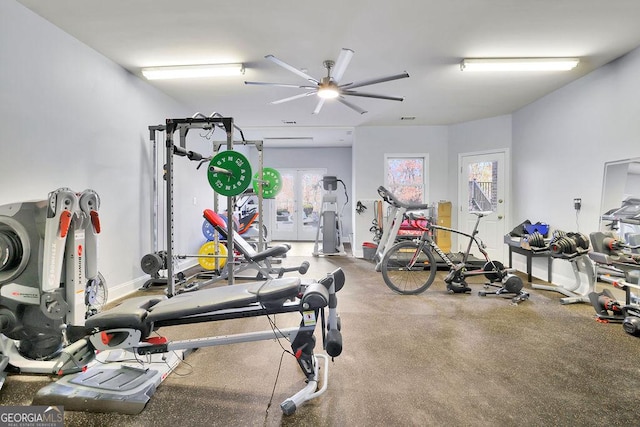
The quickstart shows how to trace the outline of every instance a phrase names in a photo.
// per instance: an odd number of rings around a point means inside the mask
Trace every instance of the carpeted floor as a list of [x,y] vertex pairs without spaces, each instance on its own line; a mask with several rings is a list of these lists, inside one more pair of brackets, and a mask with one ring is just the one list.
[[[345,271],[347,282],[338,299],[344,343],[344,353],[330,364],[328,389],[325,394],[301,407],[293,416],[283,416],[278,404],[304,386],[304,379],[294,359],[287,354],[281,359],[286,342],[266,341],[201,349],[190,355],[159,387],[144,411],[137,415],[65,411],[66,426],[256,426],[261,425],[308,426],[565,426],[640,425],[638,406],[640,395],[640,339],[625,334],[620,324],[601,324],[594,321],[594,310],[587,304],[561,305],[559,293],[529,289],[530,299],[514,307],[507,298],[477,296],[483,282],[472,282],[473,294],[449,295],[440,279],[426,292],[417,296],[401,296],[389,291],[370,262],[350,257],[312,257],[299,253],[283,261],[290,266],[307,259],[312,265],[306,277],[319,278],[339,266]],[[177,339],[270,329],[265,317],[165,328],[160,332]],[[52,380],[43,376],[10,375],[0,393],[0,405],[29,405],[37,390]],[[298,324],[298,314],[276,315],[278,325]]]

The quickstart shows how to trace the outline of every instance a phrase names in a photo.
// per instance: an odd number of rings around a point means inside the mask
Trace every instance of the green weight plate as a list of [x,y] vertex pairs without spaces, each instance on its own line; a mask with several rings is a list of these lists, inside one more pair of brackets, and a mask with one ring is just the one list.
[[[207,175],[210,185],[214,191],[224,196],[235,196],[241,194],[248,188],[251,183],[251,167],[247,158],[239,152],[229,150],[220,152],[213,157],[209,164]],[[213,168],[219,168],[229,171],[229,173],[215,172]]]
[[268,199],[275,198],[282,188],[282,179],[280,174],[277,170],[272,168],[267,167],[263,169],[262,178],[260,179],[257,172],[254,176],[253,183],[253,188],[256,193],[259,193],[260,189],[260,184],[262,180],[262,184],[263,198]]

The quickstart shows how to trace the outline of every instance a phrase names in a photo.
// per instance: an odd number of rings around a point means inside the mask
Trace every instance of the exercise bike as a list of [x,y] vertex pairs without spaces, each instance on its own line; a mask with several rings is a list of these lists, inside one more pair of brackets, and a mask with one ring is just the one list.
[[[512,297],[512,302],[516,304],[529,298],[529,293],[522,291],[523,284],[521,279],[514,275],[499,262],[491,260],[485,249],[484,243],[477,237],[479,222],[486,213],[476,212],[477,219],[473,230],[470,234],[451,228],[435,225],[432,220],[409,213],[407,216],[412,225],[422,231],[421,237],[408,241],[400,241],[388,249],[381,262],[381,271],[385,284],[395,292],[407,295],[419,294],[427,290],[434,281],[437,269],[437,265],[434,252],[438,254],[449,268],[449,272],[444,279],[449,293],[465,293],[472,292],[465,279],[471,276],[484,275],[489,282],[484,284],[485,288],[494,287],[500,288],[496,292],[479,291],[479,296],[497,295],[505,297]],[[468,238],[469,242],[461,260],[456,262],[440,248],[433,239],[434,230],[441,230],[451,232]],[[474,245],[485,258],[485,264],[480,268],[471,268],[468,263],[471,251]]]

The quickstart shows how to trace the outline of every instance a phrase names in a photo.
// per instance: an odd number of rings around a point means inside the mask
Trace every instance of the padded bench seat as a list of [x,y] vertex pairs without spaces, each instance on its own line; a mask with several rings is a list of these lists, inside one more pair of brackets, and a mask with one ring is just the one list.
[[96,314],[85,320],[85,328],[102,330],[106,329],[123,328],[140,330],[144,330],[144,323],[150,309],[159,303],[168,299],[164,296],[144,296],[125,300],[124,302],[113,308]]
[[[292,248],[287,244],[280,244],[272,247],[260,252],[255,251],[253,247],[237,233],[233,233],[233,242],[237,250],[241,252],[244,257],[249,261],[258,262],[265,260],[272,257],[280,257],[287,253]],[[226,241],[227,237],[226,222],[216,213],[210,209],[204,209],[203,216]]]
[[127,300],[114,308],[97,314],[87,319],[85,323],[86,328],[102,330],[120,328],[129,328],[144,331],[154,322],[213,312],[221,310],[245,307],[255,303],[269,304],[275,302],[283,302],[288,299],[295,299],[298,295],[300,284],[300,278],[285,278],[271,279],[264,282],[254,282],[201,290],[190,293],[183,293],[169,299],[161,296],[138,297]]

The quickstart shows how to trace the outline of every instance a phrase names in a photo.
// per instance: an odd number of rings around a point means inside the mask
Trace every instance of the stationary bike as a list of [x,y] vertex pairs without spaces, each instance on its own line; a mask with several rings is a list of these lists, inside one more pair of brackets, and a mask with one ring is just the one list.
[[[412,226],[422,230],[422,234],[419,238],[409,241],[401,241],[392,246],[386,253],[381,262],[381,271],[386,285],[395,292],[402,294],[418,294],[428,289],[434,281],[437,268],[434,252],[438,254],[450,269],[444,280],[449,293],[464,293],[472,291],[465,279],[471,276],[484,275],[489,282],[484,287],[498,287],[497,292],[480,291],[479,296],[497,295],[504,296],[513,296],[512,302],[517,303],[527,299],[530,295],[522,290],[523,284],[521,279],[514,275],[499,262],[491,260],[485,249],[484,243],[477,237],[480,220],[486,214],[478,212],[476,221],[473,231],[469,234],[455,229],[435,225],[432,220],[424,217],[416,217],[413,213],[406,214]],[[435,230],[442,230],[458,234],[469,238],[469,242],[461,260],[456,263],[439,247],[432,237]],[[485,258],[485,264],[480,268],[470,269],[468,262],[471,250],[474,245]]]

